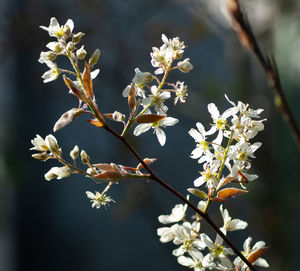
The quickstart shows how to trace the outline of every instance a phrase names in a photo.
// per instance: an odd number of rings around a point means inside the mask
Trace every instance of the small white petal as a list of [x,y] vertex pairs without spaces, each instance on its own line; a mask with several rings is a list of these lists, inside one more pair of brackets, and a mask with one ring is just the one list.
[[164,146],[166,141],[166,136],[163,130],[158,127],[156,129],[155,127],[155,132],[157,136],[159,142],[161,146]]
[[136,127],[134,131],[134,135],[136,136],[140,136],[139,135],[148,131],[152,126],[151,124],[140,124],[137,126]]
[[210,103],[209,105],[208,103],[208,110],[211,115],[212,119],[214,119],[214,120],[219,118],[220,114],[218,109],[214,103]]

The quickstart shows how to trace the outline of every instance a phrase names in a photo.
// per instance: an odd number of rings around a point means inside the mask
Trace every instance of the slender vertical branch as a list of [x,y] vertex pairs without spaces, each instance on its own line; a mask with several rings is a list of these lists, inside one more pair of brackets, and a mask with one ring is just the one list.
[[232,28],[236,33],[243,47],[250,51],[255,55],[264,71],[267,80],[270,87],[273,91],[275,105],[290,129],[294,138],[294,139],[299,151],[300,151],[300,131],[296,121],[290,109],[285,96],[280,80],[280,78],[274,59],[272,58],[265,57],[254,35],[250,25],[246,22],[243,14],[241,11],[238,0],[226,0],[227,10],[228,10],[232,20]]
[[165,182],[155,174],[143,160],[141,157],[126,139],[118,134],[112,129],[108,126],[104,126],[103,128],[120,140],[130,151],[136,158],[144,167],[148,172],[150,174],[150,178],[159,184],[189,206],[193,210],[199,215],[213,228],[216,233],[220,235],[223,239],[235,253],[235,254],[241,258],[244,262],[252,271],[257,271],[254,267],[247,259],[235,246],[210,218],[208,214],[203,212],[196,207],[192,202],[188,200],[181,194],[175,189]]

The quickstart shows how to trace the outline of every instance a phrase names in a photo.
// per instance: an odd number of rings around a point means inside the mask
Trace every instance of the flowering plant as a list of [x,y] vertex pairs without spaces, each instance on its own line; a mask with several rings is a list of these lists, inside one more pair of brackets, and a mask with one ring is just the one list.
[[[185,197],[157,176],[149,167],[157,158],[142,158],[125,137],[135,124],[133,135],[138,136],[152,129],[156,136],[160,145],[164,146],[166,139],[164,128],[177,124],[179,120],[168,115],[167,100],[173,97],[173,104],[184,103],[188,95],[188,89],[184,82],[168,82],[167,79],[170,72],[176,69],[185,74],[194,69],[189,58],[182,59],[186,45],[177,37],[169,39],[163,33],[161,37],[163,44],[158,48],[153,46],[151,54],[151,64],[155,69],[153,73],[143,72],[137,67],[131,82],[122,92],[122,96],[127,99],[129,111],[128,116],[120,112],[102,113],[96,101],[92,80],[99,74],[99,69],[95,69],[101,54],[98,48],[87,58],[88,54],[83,45],[78,47],[85,33],[73,33],[74,23],[70,19],[62,26],[53,16],[48,27],[41,26],[54,40],[45,45],[49,50],[40,54],[39,62],[46,64],[49,69],[42,76],[44,83],[54,81],[63,73],[63,79],[70,93],[78,98],[78,105],[64,113],[54,125],[54,133],[63,128],[83,114],[92,115],[89,123],[106,131],[121,141],[136,158],[139,163],[135,166],[92,162],[87,152],[76,145],[70,153],[71,162],[68,161],[54,136],[50,134],[43,138],[38,134],[32,141],[33,158],[43,161],[54,158],[62,165],[51,168],[44,176],[47,181],[69,177],[72,174],[80,174],[100,184],[105,184],[103,191],[93,193],[87,190],[86,195],[95,208],[106,207],[115,201],[107,194],[114,183],[129,179],[138,179],[153,180],[178,197],[183,203],[177,204],[169,215],[162,215],[157,218],[161,224],[172,224],[171,226],[159,228],[157,233],[163,243],[172,241],[179,247],[172,251],[179,264],[198,270],[255,270],[254,265],[268,267],[268,262],[260,257],[267,248],[263,241],[259,241],[251,249],[250,245],[252,238],[248,237],[244,243],[243,251],[239,251],[227,237],[227,232],[245,229],[249,225],[244,220],[230,218],[229,211],[222,206],[227,200],[248,192],[247,183],[256,179],[257,175],[251,172],[251,159],[255,158],[254,153],[262,144],[258,142],[251,142],[258,132],[264,129],[264,119],[259,119],[263,109],[252,110],[248,104],[240,102],[234,103],[225,95],[230,107],[221,114],[213,102],[207,106],[212,119],[211,127],[207,131],[199,121],[189,132],[197,146],[191,153],[191,159],[197,159],[201,167],[200,175],[194,182],[194,187],[187,189],[192,194]],[[214,203],[224,203],[219,207],[224,224],[220,228],[208,215],[209,207]],[[204,219],[216,232],[215,242],[202,231],[200,225]],[[73,67],[72,71],[61,68],[53,61],[62,56],[67,57]],[[117,133],[111,126],[111,121],[122,125],[122,133]],[[192,195],[201,200],[195,205],[189,200]],[[195,213],[192,217],[187,214],[189,206]],[[78,160],[80,155],[80,167]]]

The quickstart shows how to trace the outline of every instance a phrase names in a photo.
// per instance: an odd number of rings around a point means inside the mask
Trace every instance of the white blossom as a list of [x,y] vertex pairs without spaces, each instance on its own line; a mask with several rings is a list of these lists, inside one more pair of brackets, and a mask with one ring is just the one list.
[[66,32],[66,25],[69,29],[68,31],[72,32],[74,27],[74,24],[72,20],[70,19],[69,18],[64,26],[60,26],[56,18],[54,17],[53,16],[50,20],[50,23],[48,27],[42,26],[39,27],[47,31],[50,37],[55,37],[59,39],[63,37],[63,36]]
[[106,195],[107,194],[101,194],[97,191],[95,191],[95,194],[89,191],[86,191],[86,194],[92,204],[92,208],[94,208],[94,207],[98,209],[102,206],[108,206],[110,202],[115,202],[111,197]]
[[63,166],[65,167],[52,167],[44,176],[47,181],[51,180],[55,178],[60,179],[68,177],[71,173],[71,171],[69,167],[67,166]]
[[239,219],[232,219],[229,215],[229,213],[227,209],[223,209],[223,205],[220,206],[220,211],[222,216],[224,225],[223,225],[222,229],[226,231],[233,231],[245,229],[247,227],[248,223]]
[[[250,238],[249,236],[245,241],[243,245],[243,249],[242,253],[247,259],[253,253],[254,253],[259,249],[264,249],[266,248],[265,243],[264,241],[260,241],[256,242],[254,246],[252,248],[250,247],[252,240],[251,236]],[[234,264],[239,267],[241,271],[245,271],[249,268],[248,267],[238,256],[234,261]],[[266,268],[270,266],[269,265],[266,260],[260,257],[255,261],[251,264]]]
[[47,71],[42,75],[43,81],[45,83],[49,83],[47,82],[53,81],[57,79],[60,73],[60,71],[57,66],[56,64],[51,61],[45,61],[44,63],[51,69]]

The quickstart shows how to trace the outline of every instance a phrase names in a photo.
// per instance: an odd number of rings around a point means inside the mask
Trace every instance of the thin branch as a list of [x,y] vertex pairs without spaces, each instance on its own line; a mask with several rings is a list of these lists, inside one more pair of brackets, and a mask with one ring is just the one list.
[[112,129],[108,126],[106,124],[103,128],[120,140],[130,151],[143,166],[147,170],[150,175],[150,178],[158,183],[185,203],[199,215],[213,228],[216,233],[220,235],[223,239],[232,249],[238,257],[240,257],[244,262],[252,271],[257,271],[254,267],[247,259],[235,246],[210,218],[208,214],[203,212],[196,207],[192,202],[188,200],[181,194],[175,189],[165,182],[155,174],[143,160],[141,157],[126,139],[118,134]]
[[243,14],[241,11],[238,0],[226,0],[227,9],[231,17],[232,21],[232,28],[236,33],[241,43],[247,50],[251,51],[255,55],[264,71],[267,80],[270,87],[273,91],[275,105],[290,129],[294,138],[294,139],[299,151],[300,151],[300,131],[296,121],[292,114],[288,104],[280,81],[280,77],[276,65],[275,60],[271,57],[265,57],[254,35],[250,25],[245,19]]

